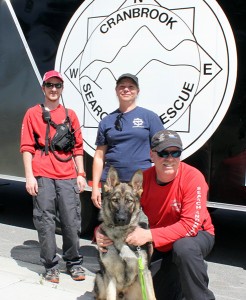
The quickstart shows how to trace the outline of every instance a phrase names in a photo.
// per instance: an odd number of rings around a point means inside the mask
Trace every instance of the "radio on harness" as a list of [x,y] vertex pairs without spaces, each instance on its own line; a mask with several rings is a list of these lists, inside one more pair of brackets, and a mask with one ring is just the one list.
[[[72,129],[70,119],[68,115],[68,111],[65,107],[66,114],[66,118],[63,124],[57,124],[51,120],[50,112],[46,110],[43,104],[41,104],[41,105],[43,112],[42,114],[44,122],[47,123],[45,142],[45,146],[43,147],[39,145],[37,137],[35,136],[36,143],[38,148],[44,150],[47,156],[49,149],[59,161],[61,161],[65,162],[71,160],[73,155],[72,154],[68,157],[65,159],[59,157],[55,151],[62,151],[65,153],[71,152],[75,145],[75,141],[74,130]],[[49,139],[50,127],[51,126],[52,126],[56,129],[56,133],[55,134],[51,140]]]

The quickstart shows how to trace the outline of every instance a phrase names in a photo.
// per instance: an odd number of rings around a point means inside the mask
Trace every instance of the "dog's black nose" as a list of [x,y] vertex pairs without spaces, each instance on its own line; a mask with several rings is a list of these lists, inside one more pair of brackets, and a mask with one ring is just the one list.
[[125,225],[126,218],[123,216],[119,216],[115,218],[116,220],[116,224],[119,225]]
[[116,226],[120,226],[127,225],[129,222],[128,218],[126,214],[116,214],[115,217],[115,224]]

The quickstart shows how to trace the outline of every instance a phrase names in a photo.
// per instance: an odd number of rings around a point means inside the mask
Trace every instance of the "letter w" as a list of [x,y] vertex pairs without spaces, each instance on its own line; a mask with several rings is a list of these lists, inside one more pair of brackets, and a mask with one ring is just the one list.
[[78,74],[78,68],[76,69],[70,69],[70,78],[76,78]]

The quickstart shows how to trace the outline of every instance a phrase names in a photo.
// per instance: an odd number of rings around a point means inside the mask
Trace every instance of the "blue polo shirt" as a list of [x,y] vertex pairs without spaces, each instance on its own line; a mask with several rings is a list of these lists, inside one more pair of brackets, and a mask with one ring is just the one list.
[[[114,166],[118,170],[119,177],[122,182],[129,182],[136,170],[140,169],[144,170],[151,167],[150,150],[150,144],[152,136],[157,132],[164,129],[161,121],[157,114],[151,111],[141,107],[137,107],[126,113],[121,114],[120,110],[118,109],[107,116],[99,123],[98,131],[96,141],[97,146],[107,145],[108,146],[105,158],[105,165],[101,180],[106,182],[107,173],[110,166]],[[122,130],[117,130],[115,124],[116,120],[119,115],[121,115],[119,122]]]

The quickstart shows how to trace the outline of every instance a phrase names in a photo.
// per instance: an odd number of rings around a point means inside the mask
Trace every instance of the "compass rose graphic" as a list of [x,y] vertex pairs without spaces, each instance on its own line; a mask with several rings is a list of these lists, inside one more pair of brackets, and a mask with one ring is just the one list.
[[140,84],[140,94],[138,100],[139,105],[154,111],[159,115],[165,128],[176,130],[180,134],[184,144],[184,158],[188,157],[203,145],[214,132],[222,120],[229,106],[235,88],[237,65],[236,49],[233,35],[228,20],[215,0],[205,1],[184,1],[179,0],[165,1],[144,0],[140,1],[118,1],[112,0],[104,6],[100,0],[84,1],[67,26],[58,49],[56,61],[56,67],[66,78],[63,100],[66,106],[73,108],[78,115],[82,126],[86,152],[93,157],[95,149],[95,141],[98,124],[103,117],[118,107],[118,101],[115,94],[115,81],[122,73],[132,73],[138,76]]

